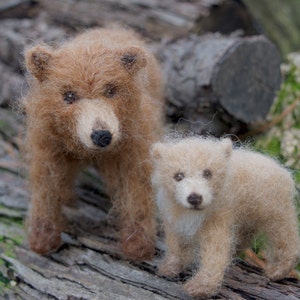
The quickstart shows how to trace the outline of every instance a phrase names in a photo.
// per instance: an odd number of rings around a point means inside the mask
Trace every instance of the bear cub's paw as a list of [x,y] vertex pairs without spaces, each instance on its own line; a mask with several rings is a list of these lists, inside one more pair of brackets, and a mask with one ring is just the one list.
[[163,276],[172,278],[177,276],[181,271],[181,266],[180,262],[178,258],[174,256],[173,256],[164,260],[159,267],[158,272],[158,274]]
[[219,285],[217,285],[213,283],[206,283],[202,282],[197,278],[193,279],[191,279],[184,284],[184,289],[186,293],[193,297],[205,298],[213,296],[217,294],[219,290]]

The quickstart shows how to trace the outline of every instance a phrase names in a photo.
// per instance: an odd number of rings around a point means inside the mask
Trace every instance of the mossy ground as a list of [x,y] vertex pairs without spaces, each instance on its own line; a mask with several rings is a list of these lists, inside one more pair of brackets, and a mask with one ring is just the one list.
[[[15,234],[16,230],[12,233],[0,235],[0,296],[4,294],[5,289],[10,288],[16,283],[9,276],[9,263],[1,258],[2,255],[9,257],[16,258],[15,247],[22,244],[24,236],[19,234],[20,233]],[[22,230],[24,225],[22,221],[18,218],[14,217],[6,217],[0,216],[0,223],[9,228],[17,227]]]

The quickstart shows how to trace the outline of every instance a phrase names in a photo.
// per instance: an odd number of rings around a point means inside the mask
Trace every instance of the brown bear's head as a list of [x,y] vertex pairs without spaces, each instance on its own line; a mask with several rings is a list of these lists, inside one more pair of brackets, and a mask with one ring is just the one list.
[[139,113],[140,95],[143,90],[143,86],[147,80],[144,70],[147,62],[147,55],[140,46],[131,46],[117,47],[105,44],[94,31],[93,36],[88,32],[90,38],[78,37],[56,48],[45,45],[38,45],[26,51],[26,66],[32,77],[30,84],[30,91],[27,103],[25,105],[28,115],[51,128],[50,132],[63,138],[68,149],[76,149],[81,148],[87,151],[110,149],[122,139],[126,137],[130,127],[134,126],[135,114]]
[[164,143],[156,143],[152,148],[152,157],[154,166],[154,170],[152,178],[153,185],[157,192],[157,199],[159,207],[164,207],[169,205],[163,202],[171,199],[176,204],[188,209],[199,210],[204,210],[212,204],[217,195],[221,191],[232,150],[232,143],[228,138],[221,141],[217,141],[210,139],[191,137]]

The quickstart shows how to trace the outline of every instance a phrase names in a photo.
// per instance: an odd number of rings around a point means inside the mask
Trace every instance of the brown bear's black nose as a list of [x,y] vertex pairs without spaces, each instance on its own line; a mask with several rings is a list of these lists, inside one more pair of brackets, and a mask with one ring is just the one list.
[[187,200],[191,205],[196,206],[200,205],[202,203],[202,199],[203,200],[201,195],[194,193],[193,193],[189,195],[187,199]]
[[93,142],[96,146],[103,147],[105,147],[109,145],[112,139],[112,135],[109,131],[105,130],[94,130],[91,135],[91,138]]

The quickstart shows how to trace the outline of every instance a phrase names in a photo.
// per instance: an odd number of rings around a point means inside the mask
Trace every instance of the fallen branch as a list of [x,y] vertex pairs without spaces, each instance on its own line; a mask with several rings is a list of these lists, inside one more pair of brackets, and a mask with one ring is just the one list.
[[270,129],[274,126],[278,124],[284,120],[297,106],[300,102],[300,97],[299,97],[295,100],[288,106],[277,116],[276,116],[269,122],[265,123],[259,127],[255,128],[252,130],[245,133],[241,135],[239,135],[239,138],[243,139],[247,137],[252,136],[259,134],[264,133]]

